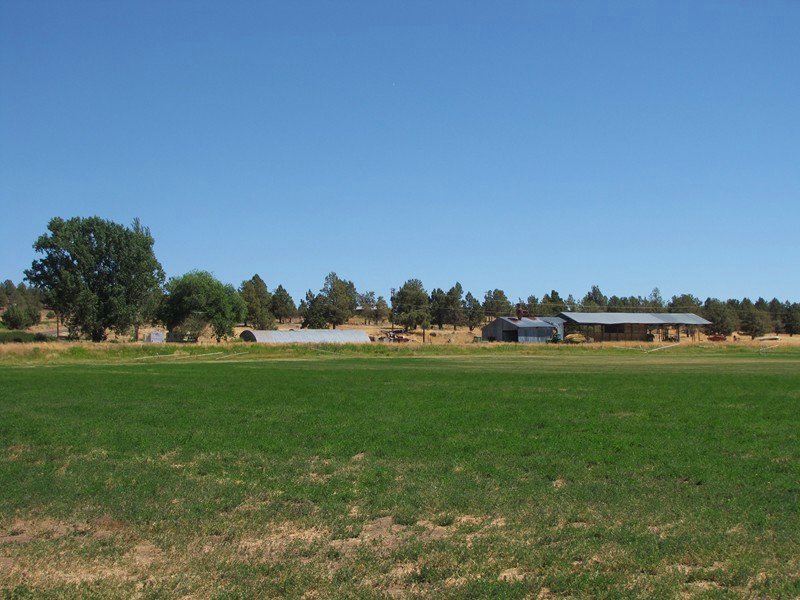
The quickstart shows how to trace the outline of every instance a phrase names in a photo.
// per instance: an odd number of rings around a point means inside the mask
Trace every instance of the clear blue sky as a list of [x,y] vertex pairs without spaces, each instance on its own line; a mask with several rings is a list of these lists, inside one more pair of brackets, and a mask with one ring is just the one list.
[[457,279],[473,293],[501,287],[513,298],[556,290],[582,296],[594,282],[607,294],[644,294],[658,285],[665,296],[686,291],[701,295],[800,298],[800,2],[397,2],[121,2],[1,0],[0,5],[0,278],[18,281],[34,257],[31,245],[51,216],[99,216],[128,224],[138,215],[156,237],[156,253],[170,277],[200,267],[235,285],[258,271],[272,287],[282,282],[296,298],[307,288],[318,289],[329,270],[382,294],[414,276],[428,287],[449,287]]

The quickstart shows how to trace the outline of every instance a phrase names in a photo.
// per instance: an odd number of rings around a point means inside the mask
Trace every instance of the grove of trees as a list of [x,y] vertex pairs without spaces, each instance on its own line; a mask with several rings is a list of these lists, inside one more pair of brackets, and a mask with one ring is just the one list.
[[0,285],[0,307],[5,307],[2,317],[2,323],[9,329],[19,330],[27,328],[39,323],[42,307],[40,292],[35,288],[29,288],[23,283],[16,285],[11,280],[7,280]]
[[565,311],[696,312],[711,322],[706,331],[725,336],[737,332],[756,337],[772,331],[792,335],[800,333],[800,303],[779,300],[698,298],[685,292],[665,300],[657,287],[645,296],[607,296],[594,284],[578,302],[571,294],[565,298],[555,289],[541,296],[531,295],[514,305],[502,289],[489,289],[481,300],[456,282],[449,289],[435,288],[428,292],[421,281],[412,277],[391,293],[389,301],[371,290],[358,291],[354,283],[332,272],[327,275],[319,292],[308,291],[298,306],[282,284],[271,291],[259,273],[242,282],[237,289],[216,279],[209,271],[193,271],[166,281],[164,272],[154,253],[152,233],[137,220],[128,227],[96,217],[67,219],[52,218],[45,233],[36,240],[33,247],[39,256],[25,272],[27,284],[0,283],[0,307],[5,328],[25,329],[38,323],[43,309],[52,311],[58,323],[66,325],[69,337],[102,341],[110,332],[138,339],[141,326],[163,324],[168,330],[194,338],[208,331],[218,340],[230,335],[237,323],[259,329],[269,329],[300,316],[302,328],[337,328],[357,315],[365,324],[390,322],[407,330],[466,326],[471,332],[493,317],[513,315],[520,309],[530,315],[555,315]]

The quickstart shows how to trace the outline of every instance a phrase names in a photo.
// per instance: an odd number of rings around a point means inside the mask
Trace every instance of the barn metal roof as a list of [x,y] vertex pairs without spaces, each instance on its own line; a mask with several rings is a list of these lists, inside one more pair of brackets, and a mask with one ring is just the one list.
[[537,316],[536,318],[551,324],[554,325],[562,325],[567,321],[561,317],[555,316]]
[[553,328],[552,324],[538,318],[533,319],[526,317],[519,318],[511,317],[497,317],[501,320],[512,325],[517,328],[523,329],[534,328]]
[[272,344],[315,343],[332,343],[336,344],[351,343],[367,343],[371,341],[368,335],[362,330],[326,329],[303,329],[288,331],[262,330],[245,330],[239,335],[243,340],[252,342]]
[[674,324],[697,325],[709,325],[711,322],[693,313],[656,313],[665,323]]
[[619,312],[599,312],[595,313],[583,312],[563,312],[559,315],[569,321],[579,324],[593,325],[597,324],[606,325],[634,324],[655,325],[707,325],[711,323],[693,313],[641,313]]

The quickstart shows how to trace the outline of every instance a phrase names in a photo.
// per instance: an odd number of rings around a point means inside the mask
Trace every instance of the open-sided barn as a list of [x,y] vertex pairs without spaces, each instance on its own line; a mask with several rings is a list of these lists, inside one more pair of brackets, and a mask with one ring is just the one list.
[[499,317],[482,328],[482,338],[486,341],[495,341],[529,343],[544,343],[552,339],[554,334],[558,333],[558,328],[551,323],[537,318],[519,317]]
[[694,313],[641,313],[619,312],[563,312],[559,315],[566,321],[568,329],[581,332],[588,338],[598,341],[651,341],[657,339],[674,338],[679,341],[682,331],[692,336],[701,327],[711,323]]
[[326,329],[306,329],[286,331],[268,330],[248,330],[243,330],[239,337],[245,341],[269,344],[288,344],[299,343],[303,344],[324,343],[342,344],[349,343],[370,343],[370,337],[362,330]]

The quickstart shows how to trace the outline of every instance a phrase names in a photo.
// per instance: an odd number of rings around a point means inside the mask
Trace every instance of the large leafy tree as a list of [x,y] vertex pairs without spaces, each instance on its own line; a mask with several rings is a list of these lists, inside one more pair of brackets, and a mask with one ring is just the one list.
[[326,278],[321,293],[324,300],[326,321],[332,325],[334,329],[339,325],[346,323],[353,315],[358,304],[358,296],[355,286],[352,281],[341,279],[335,272],[331,272]]
[[161,309],[161,318],[170,331],[178,331],[198,336],[209,326],[218,341],[233,334],[233,326],[244,321],[247,313],[247,307],[243,299],[232,285],[222,283],[206,271],[192,271],[179,277],[171,278],[166,286],[166,294]]
[[34,250],[44,256],[33,262],[31,269],[25,271],[26,279],[43,292],[44,300],[66,324],[72,337],[83,335],[95,341],[105,340],[108,330],[123,333],[133,328],[137,335],[139,325],[152,318],[160,288],[164,280],[164,273],[153,252],[154,241],[149,230],[136,219],[131,228],[97,217],[83,218],[77,217],[67,220],[55,218],[48,223],[48,232],[39,237],[34,244]]
[[475,297],[468,291],[465,298],[465,303],[466,323],[470,331],[483,324],[485,317],[484,309],[479,299]]
[[273,294],[272,293],[271,310],[272,313],[282,324],[285,320],[290,319],[296,315],[297,311],[293,298],[282,285],[278,285]]
[[392,311],[395,322],[400,324],[409,331],[421,327],[425,330],[430,326],[431,318],[429,303],[429,298],[420,279],[409,279],[392,296]]
[[272,297],[263,279],[256,273],[251,279],[242,282],[239,291],[244,301],[247,308],[247,313],[245,319],[245,324],[249,324],[258,329],[275,329],[275,319],[271,311]]

